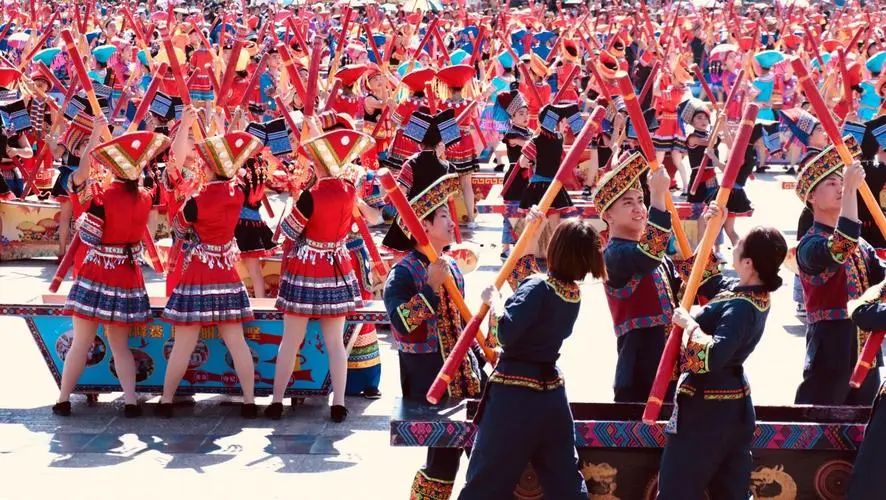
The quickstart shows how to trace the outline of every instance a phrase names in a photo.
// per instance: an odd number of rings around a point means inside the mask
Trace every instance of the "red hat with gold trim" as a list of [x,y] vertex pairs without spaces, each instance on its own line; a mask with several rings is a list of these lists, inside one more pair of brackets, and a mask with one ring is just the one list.
[[414,70],[404,76],[401,80],[402,84],[407,86],[412,92],[416,92],[423,91],[426,83],[430,81],[435,75],[435,70],[428,68],[423,68]]
[[601,76],[607,79],[614,80],[618,71],[619,71],[620,67],[618,59],[611,53],[607,51],[601,51],[598,58],[597,66]]
[[347,129],[337,129],[311,139],[301,145],[300,151],[308,157],[314,164],[324,167],[329,174],[335,177],[340,176],[345,166],[349,164],[361,154],[374,145],[375,141],[369,134]]
[[[844,165],[838,152],[834,145],[830,145],[809,162],[806,165],[800,172],[798,176],[795,192],[802,202],[807,203],[809,197],[819,183],[820,183],[832,174],[838,175],[842,177],[842,170]],[[854,158],[861,157],[861,150],[860,146],[852,136],[847,136],[843,138],[846,146]]]
[[538,76],[543,77],[547,77],[550,71],[546,61],[533,51],[529,57],[529,69]]
[[237,131],[222,135],[210,137],[196,144],[197,152],[216,174],[225,178],[232,178],[249,158],[253,157],[263,146],[262,142],[251,134],[241,131]]
[[368,69],[367,65],[361,64],[356,65],[346,65],[336,72],[335,77],[341,80],[343,87],[352,87],[356,82]]
[[334,128],[355,129],[354,120],[352,116],[346,113],[340,113],[332,110],[319,113],[317,116],[323,130],[328,131]]
[[144,131],[137,131],[122,135],[98,146],[91,153],[94,160],[109,169],[115,177],[131,181],[139,178],[147,164],[170,145],[171,139],[165,135]]
[[593,201],[598,213],[601,214],[629,190],[634,189],[642,192],[640,177],[648,168],[648,164],[643,156],[639,152],[632,155],[612,170],[604,175],[599,182],[598,187],[593,196]]
[[475,71],[471,65],[461,64],[446,67],[436,72],[436,78],[445,85],[451,88],[463,88],[473,79]]
[[6,67],[2,67],[0,70],[0,87],[8,89],[15,85],[21,77],[22,73],[18,70],[14,68]]
[[609,51],[614,55],[619,58],[625,57],[625,54],[627,43],[626,44],[627,37],[625,34],[619,33],[613,37],[609,46]]
[[803,41],[803,38],[800,36],[792,33],[784,36],[782,40],[786,47],[791,49],[795,49],[799,48]]
[[565,60],[571,62],[578,62],[580,52],[578,43],[576,39],[572,38],[564,38],[561,44],[561,57]]
[[839,40],[832,38],[822,41],[821,44],[822,48],[827,52],[832,52],[844,46]]

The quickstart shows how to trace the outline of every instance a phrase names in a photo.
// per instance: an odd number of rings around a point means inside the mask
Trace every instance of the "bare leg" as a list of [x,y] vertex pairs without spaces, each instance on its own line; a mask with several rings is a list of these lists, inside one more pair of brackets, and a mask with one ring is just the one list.
[[200,326],[175,326],[174,331],[175,337],[173,347],[167,362],[167,367],[164,380],[164,385],[160,403],[172,403],[174,397],[181,380],[185,373],[199,337]]
[[727,217],[724,223],[723,228],[727,235],[733,247],[736,245],[739,240],[739,237],[735,229],[735,217]]
[[137,397],[135,388],[136,384],[136,369],[133,354],[129,347],[129,335],[131,328],[122,326],[105,325],[105,332],[112,351],[117,375],[124,393],[124,403],[132,405],[137,404]]
[[242,389],[244,404],[252,404],[254,400],[255,371],[253,358],[244,337],[242,323],[226,323],[218,326],[220,335],[224,341],[227,348],[231,355],[236,372]]
[[248,258],[243,258],[242,261],[248,272],[253,286],[253,294],[255,298],[265,298],[265,284],[261,266],[261,261],[257,258],[252,257]]
[[[325,318],[320,321],[321,330],[328,355],[330,374],[332,382],[333,392],[332,405],[344,405],[344,400],[347,377],[347,353],[342,338],[344,329],[345,317],[338,317],[336,318]],[[359,335],[359,330],[354,333],[354,335]]]
[[683,162],[683,153],[676,151],[672,151],[671,154],[674,164],[681,181],[682,189],[683,193],[688,193],[690,186],[688,181],[688,177],[686,168]]
[[298,351],[304,339],[308,322],[308,318],[290,315],[284,315],[284,333],[278,351],[276,360],[274,384],[272,402],[277,403],[281,403],[286,389],[293,371]]
[[71,201],[60,201],[59,226],[59,248],[58,255],[63,255],[66,250],[68,241],[70,237],[70,226],[73,212]]
[[73,340],[71,346],[66,355],[64,362],[58,402],[63,402],[68,401],[73,390],[86,364],[88,352],[93,343],[98,326],[97,322],[73,316]]
[[459,178],[467,214],[468,222],[473,222],[475,217],[474,212],[474,194],[472,186],[472,182],[473,174],[469,173],[469,174],[460,175]]
[[768,152],[766,147],[761,138],[753,145],[756,151],[757,161],[757,168],[765,167],[766,163],[768,159]]

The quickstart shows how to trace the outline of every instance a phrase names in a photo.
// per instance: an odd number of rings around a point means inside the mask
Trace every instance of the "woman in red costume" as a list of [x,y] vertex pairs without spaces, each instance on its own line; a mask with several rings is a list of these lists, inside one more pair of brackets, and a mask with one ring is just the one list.
[[289,386],[299,347],[303,341],[310,318],[318,318],[328,356],[333,392],[331,419],[336,422],[344,421],[348,413],[344,403],[347,374],[347,354],[342,340],[345,317],[362,304],[361,293],[345,243],[352,224],[357,197],[355,185],[341,177],[344,168],[373,143],[367,134],[339,128],[301,144],[302,152],[312,161],[317,180],[313,185],[301,192],[291,212],[283,221],[282,232],[286,239],[277,308],[284,313],[284,335],[277,354],[272,404],[265,411],[266,416],[276,420],[282,418],[284,393]]
[[349,65],[342,68],[336,73],[335,77],[341,81],[341,90],[336,96],[328,98],[331,102],[331,109],[339,113],[347,114],[355,120],[363,116],[363,98],[360,94],[356,93],[354,88],[359,78],[368,70],[366,65],[361,64],[359,65]]
[[[364,77],[365,87],[365,97],[363,101],[363,131],[371,135],[375,129],[385,109],[389,103],[389,91],[386,78],[382,73],[380,68],[374,64],[370,64]],[[386,154],[387,133],[388,125],[382,124],[374,137],[376,141],[374,146],[361,155],[361,163],[367,170],[374,171],[379,168],[380,155]]]
[[[518,88],[528,106],[529,118],[528,128],[535,131],[538,127],[538,115],[541,109],[550,102],[551,98],[552,90],[549,84],[545,83],[549,70],[544,60],[533,52],[531,55],[520,57],[525,63],[528,58],[529,73],[533,80],[531,83],[537,90],[533,91],[529,83],[521,80]],[[538,99],[534,96],[538,93]]]
[[661,165],[664,160],[666,154],[670,153],[671,159],[680,176],[685,196],[689,188],[687,173],[682,161],[686,150],[686,136],[678,116],[679,107],[687,92],[686,84],[689,80],[689,76],[683,68],[684,63],[682,57],[677,57],[670,73],[662,73],[655,85],[655,106],[659,126],[653,134],[652,138],[656,153],[656,159]]
[[231,355],[244,398],[241,414],[244,418],[255,418],[257,411],[253,398],[254,380],[254,363],[243,334],[243,322],[253,317],[247,293],[235,267],[239,255],[234,235],[246,195],[234,179],[238,170],[263,147],[261,141],[246,132],[235,132],[208,138],[195,146],[200,159],[195,156],[188,133],[197,117],[196,109],[188,105],[183,113],[181,123],[172,145],[170,158],[171,168],[166,170],[169,181],[179,189],[186,189],[192,181],[188,177],[199,179],[205,175],[206,181],[201,190],[187,201],[173,219],[173,229],[178,240],[184,244],[175,261],[169,264],[182,268],[181,275],[169,298],[162,317],[175,326],[174,344],[168,362],[158,414],[166,419],[173,416],[172,399],[187,368],[198,339],[201,327],[216,327]]
[[425,86],[435,75],[434,70],[427,68],[414,70],[403,77],[401,81],[402,85],[409,89],[410,95],[393,110],[391,117],[393,123],[399,127],[395,135],[387,156],[383,162],[383,166],[387,167],[395,173],[399,171],[404,161],[420,150],[419,145],[405,135],[405,128],[412,113],[422,106],[427,106],[427,99],[424,93]]
[[[135,361],[129,346],[130,328],[150,322],[150,307],[139,262],[141,243],[152,205],[152,192],[138,186],[138,182],[144,167],[150,160],[169,145],[169,138],[150,132],[128,133],[93,149],[101,136],[99,132],[94,132],[87,147],[91,154],[85,155],[78,170],[72,174],[72,183],[76,192],[88,187],[91,163],[96,162],[107,168],[115,178],[77,221],[81,242],[87,247],[85,258],[66,301],[64,313],[73,316],[73,341],[65,357],[58,401],[52,409],[56,415],[67,416],[71,413],[70,395],[83,371],[100,323],[113,354],[114,367],[124,393],[124,414],[128,419],[140,416],[142,411],[137,402]],[[104,117],[99,117],[94,130],[99,131],[108,127]]]
[[[451,172],[458,174],[468,220],[468,227],[472,229],[477,228],[474,219],[474,196],[472,184],[473,173],[479,170],[477,146],[482,143],[479,137],[474,135],[480,132],[478,128],[473,126],[476,121],[469,118],[464,123],[459,124],[460,134],[459,140],[446,148],[446,159],[450,162]],[[452,109],[457,118],[472,101],[464,98],[462,94],[464,88],[474,79],[474,67],[467,65],[453,65],[438,71],[436,77],[446,88],[444,92],[448,94],[448,98],[442,103],[441,110]]]

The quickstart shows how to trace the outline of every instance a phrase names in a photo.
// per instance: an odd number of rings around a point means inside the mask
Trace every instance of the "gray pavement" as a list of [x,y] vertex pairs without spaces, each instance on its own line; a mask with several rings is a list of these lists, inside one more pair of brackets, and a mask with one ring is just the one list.
[[[73,399],[75,416],[65,419],[52,416],[50,409],[58,391],[23,319],[0,316],[3,347],[0,351],[0,478],[0,499],[67,498],[276,498],[329,499],[350,498],[405,499],[414,473],[423,461],[423,449],[389,447],[388,418],[399,389],[397,361],[388,334],[382,334],[382,399],[371,402],[357,398],[348,399],[351,416],[343,425],[330,423],[325,400],[311,399],[280,422],[244,421],[224,397],[199,396],[194,406],[178,408],[176,418],[170,421],[147,417],[136,420],[122,419],[120,394],[101,395],[98,405],[87,407],[83,397]],[[610,401],[616,351],[610,316],[600,283],[584,283],[581,314],[573,335],[564,345],[560,365],[566,377],[568,393],[572,401]],[[795,316],[791,293],[792,275],[784,270],[785,285],[775,293],[765,336],[745,366],[757,404],[789,404],[801,377],[805,345],[803,324]],[[754,218],[738,220],[739,233],[757,224],[775,225],[793,242],[800,205],[793,193],[781,190],[779,175],[764,174],[747,187],[757,209]],[[54,268],[54,260],[0,263],[0,303],[34,301],[45,292]],[[500,262],[500,217],[491,215],[479,217],[480,229],[464,233],[480,250],[480,268],[466,277],[468,305],[477,307],[481,288],[492,280]],[[161,277],[148,273],[150,293],[160,295],[162,287]],[[466,460],[456,484],[462,483]]]

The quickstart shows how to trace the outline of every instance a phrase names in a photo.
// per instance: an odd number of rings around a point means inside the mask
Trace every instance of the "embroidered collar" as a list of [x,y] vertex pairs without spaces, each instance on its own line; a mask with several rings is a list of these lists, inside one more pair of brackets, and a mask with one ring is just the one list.
[[550,288],[563,300],[567,302],[574,303],[580,302],[581,297],[580,288],[578,284],[574,282],[569,282],[563,281],[551,276],[547,275],[544,280]]
[[749,302],[758,310],[762,312],[768,311],[770,304],[770,293],[761,286],[739,286],[731,290],[718,293],[710,303],[721,302],[732,300],[745,300]]

